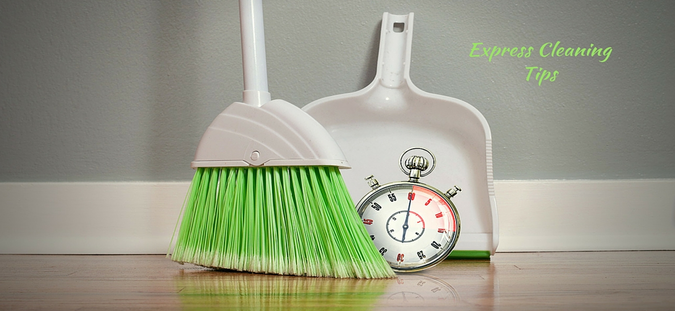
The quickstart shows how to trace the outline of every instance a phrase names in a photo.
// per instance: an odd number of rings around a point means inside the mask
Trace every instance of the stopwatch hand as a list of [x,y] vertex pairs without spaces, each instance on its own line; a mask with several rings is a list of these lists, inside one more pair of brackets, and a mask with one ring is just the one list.
[[407,210],[406,215],[405,221],[403,225],[403,232],[401,242],[404,243],[405,241],[406,232],[409,227],[408,223],[410,212],[411,205],[412,201],[410,198]]

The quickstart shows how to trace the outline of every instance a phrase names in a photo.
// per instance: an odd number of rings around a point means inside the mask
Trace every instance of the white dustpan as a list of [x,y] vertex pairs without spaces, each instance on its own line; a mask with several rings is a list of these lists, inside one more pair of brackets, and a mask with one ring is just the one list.
[[343,177],[354,200],[358,201],[371,189],[363,179],[372,174],[382,183],[407,179],[399,169],[399,156],[410,147],[424,147],[436,154],[437,166],[433,173],[424,178],[423,182],[443,190],[449,189],[455,184],[463,189],[453,200],[457,207],[462,223],[462,232],[452,256],[463,257],[488,257],[496,250],[498,243],[498,229],[496,203],[493,186],[491,133],[487,121],[479,111],[464,101],[450,97],[427,93],[414,86],[409,77],[413,28],[413,13],[406,15],[394,15],[384,12],[381,30],[377,72],[374,81],[360,91],[318,99],[302,108],[323,125],[337,142],[353,169],[343,171]]

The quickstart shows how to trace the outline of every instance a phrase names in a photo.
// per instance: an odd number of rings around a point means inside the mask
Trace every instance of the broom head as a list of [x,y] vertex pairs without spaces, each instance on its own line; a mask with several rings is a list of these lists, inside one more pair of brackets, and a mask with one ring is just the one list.
[[344,278],[379,278],[394,277],[394,272],[374,246],[355,209],[339,170],[350,167],[337,144],[322,126],[298,107],[281,100],[272,100],[261,106],[234,102],[214,120],[201,139],[192,165],[196,172],[184,205],[179,232],[171,259],[178,262],[186,262],[208,267],[263,273]]

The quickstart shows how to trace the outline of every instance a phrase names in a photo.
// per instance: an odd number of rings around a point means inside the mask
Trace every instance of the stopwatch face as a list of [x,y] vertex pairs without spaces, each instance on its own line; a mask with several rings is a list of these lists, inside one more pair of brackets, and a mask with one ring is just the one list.
[[362,199],[357,205],[358,212],[375,246],[395,271],[404,272],[416,271],[431,267],[445,259],[454,247],[459,236],[460,224],[456,209],[450,200],[438,190],[425,184],[409,182],[397,182],[378,187]]

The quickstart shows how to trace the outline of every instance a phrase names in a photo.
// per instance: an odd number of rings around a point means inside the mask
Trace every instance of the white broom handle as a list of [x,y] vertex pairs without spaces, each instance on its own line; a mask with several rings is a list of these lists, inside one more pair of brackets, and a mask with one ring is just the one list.
[[266,58],[264,32],[262,0],[239,0],[240,14],[242,54],[244,77],[244,85],[243,102],[250,105],[261,106],[271,99],[268,88]]

